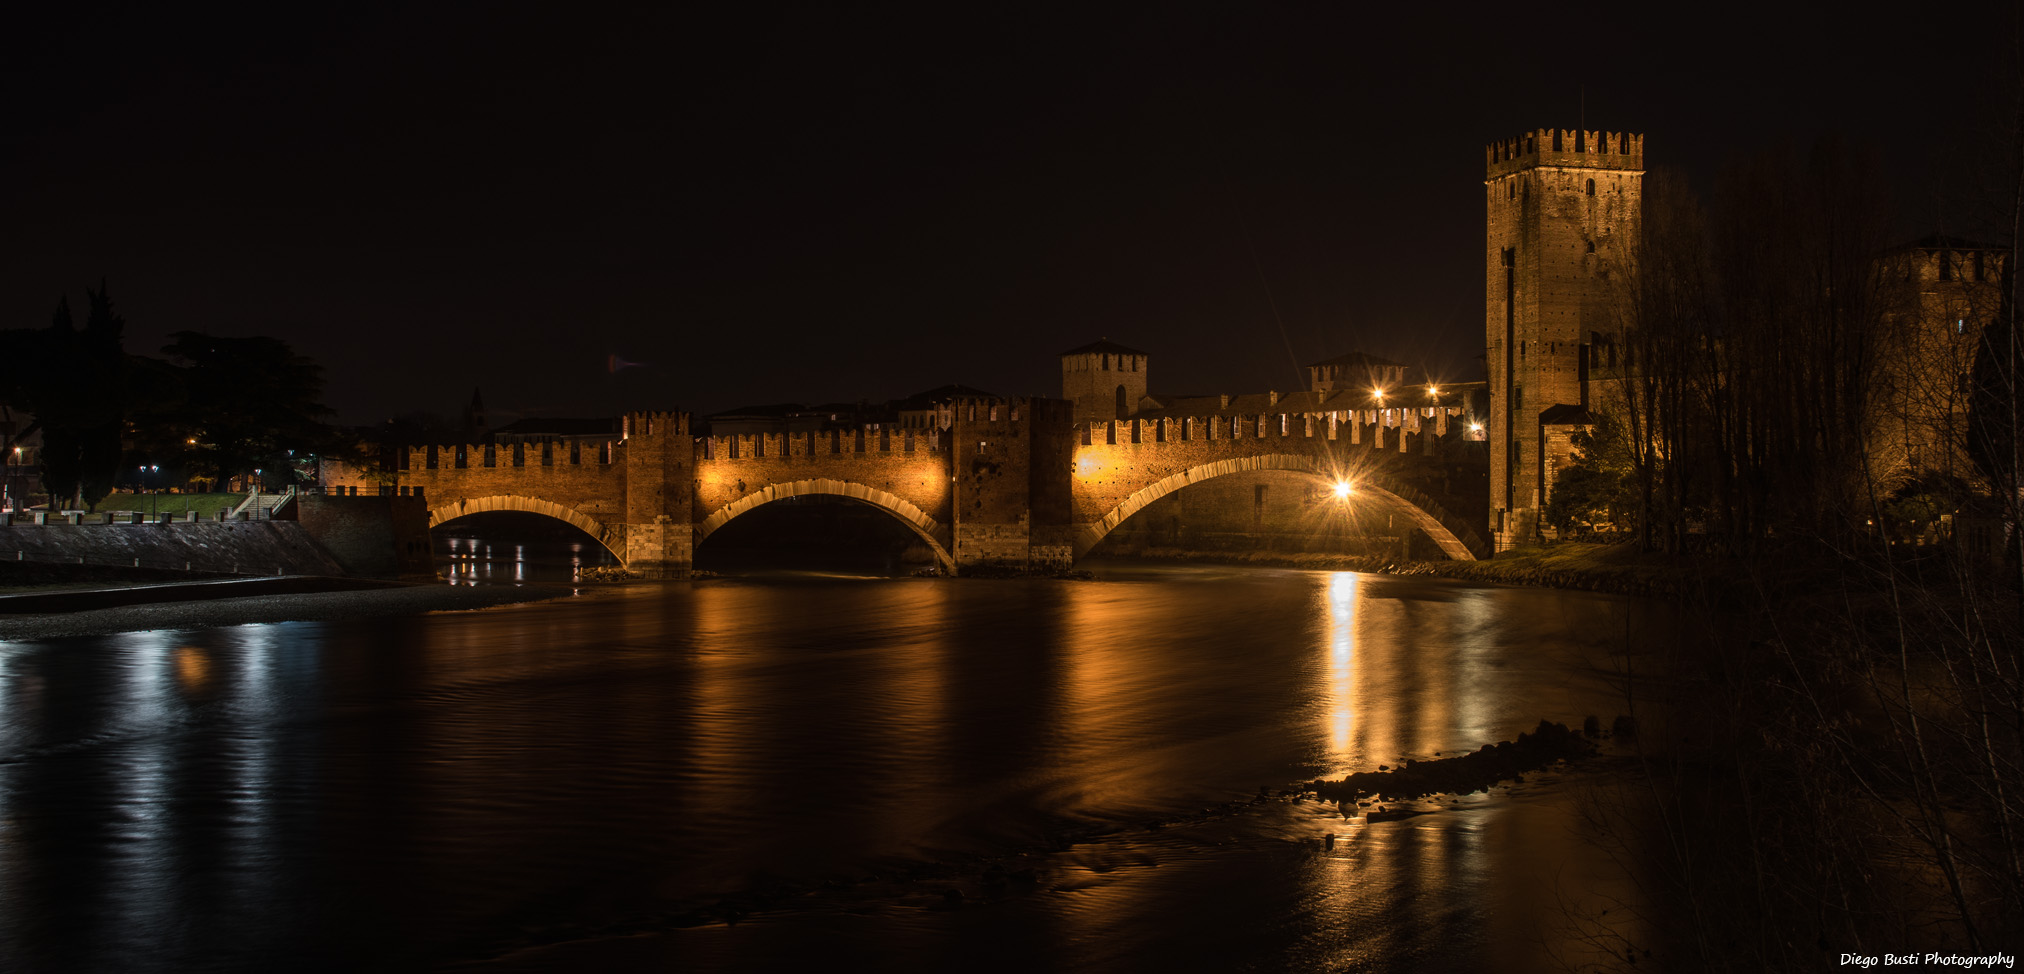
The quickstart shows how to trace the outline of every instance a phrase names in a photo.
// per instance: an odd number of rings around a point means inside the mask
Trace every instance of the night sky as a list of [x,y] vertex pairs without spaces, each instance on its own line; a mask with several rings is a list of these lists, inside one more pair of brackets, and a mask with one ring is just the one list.
[[[1872,144],[1896,185],[1906,239],[1939,230],[1975,234],[1967,163],[2013,111],[2016,5],[1958,2],[1851,22],[1844,8],[1749,9],[1747,30],[1701,5],[1576,5],[1478,10],[1435,4],[1255,6],[1125,8],[768,6],[702,15],[684,3],[596,15],[580,5],[491,3],[398,10],[337,4],[287,10],[158,4],[135,11],[12,13],[0,40],[8,113],[0,138],[0,314],[6,327],[42,327],[58,299],[104,279],[128,323],[128,351],[154,354],[179,329],[280,336],[325,366],[337,419],[364,424],[419,410],[452,416],[479,386],[497,424],[527,415],[608,415],[626,406],[710,411],[775,401],[884,400],[954,381],[1005,394],[1058,394],[1057,352],[1104,337],[1149,351],[1154,392],[1201,394],[1299,388],[1302,364],[1356,349],[1429,366],[1455,380],[1481,377],[1483,144],[1543,125],[1645,132],[1648,166],[1679,166],[1704,186],[1735,155],[1834,132]],[[608,355],[645,365],[610,375]]]

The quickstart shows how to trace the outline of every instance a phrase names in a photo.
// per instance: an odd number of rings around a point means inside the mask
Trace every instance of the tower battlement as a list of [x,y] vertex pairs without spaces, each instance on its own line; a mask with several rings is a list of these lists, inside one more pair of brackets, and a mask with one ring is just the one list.
[[1642,170],[1643,134],[1597,130],[1572,130],[1543,128],[1519,134],[1516,138],[1489,143],[1485,149],[1487,178],[1493,179],[1534,166],[1557,166],[1617,170]]

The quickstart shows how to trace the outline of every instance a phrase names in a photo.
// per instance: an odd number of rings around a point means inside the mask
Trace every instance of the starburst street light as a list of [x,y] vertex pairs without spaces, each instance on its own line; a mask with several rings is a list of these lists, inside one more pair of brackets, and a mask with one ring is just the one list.
[[1347,500],[1353,492],[1353,486],[1350,482],[1339,480],[1333,485],[1333,494],[1339,500]]
[[1372,391],[1373,398],[1381,405],[1386,394],[1382,387],[1374,387]]

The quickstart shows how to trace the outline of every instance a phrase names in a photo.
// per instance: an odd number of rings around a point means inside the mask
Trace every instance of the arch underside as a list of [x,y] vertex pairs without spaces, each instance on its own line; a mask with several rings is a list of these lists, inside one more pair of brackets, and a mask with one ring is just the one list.
[[954,571],[950,531],[911,502],[885,491],[852,482],[827,479],[817,479],[767,485],[711,513],[697,527],[695,541],[698,548],[707,537],[736,517],[765,504],[790,497],[819,494],[846,497],[873,506],[893,516],[927,543],[944,569]]
[[[1333,474],[1318,457],[1290,454],[1267,454],[1258,456],[1234,458],[1204,464],[1164,478],[1133,493],[1100,520],[1078,527],[1073,554],[1078,560],[1128,518],[1163,497],[1188,486],[1226,475],[1271,470],[1287,470],[1329,476]],[[1460,561],[1477,560],[1469,548],[1432,513],[1363,477],[1356,482],[1359,493],[1375,494],[1394,504],[1437,544],[1450,559]]]
[[621,562],[625,562],[625,545],[621,530],[604,524],[563,504],[519,495],[495,495],[486,497],[462,499],[442,506],[430,506],[430,529],[454,519],[474,514],[505,511],[527,512],[547,516],[568,523],[594,538]]

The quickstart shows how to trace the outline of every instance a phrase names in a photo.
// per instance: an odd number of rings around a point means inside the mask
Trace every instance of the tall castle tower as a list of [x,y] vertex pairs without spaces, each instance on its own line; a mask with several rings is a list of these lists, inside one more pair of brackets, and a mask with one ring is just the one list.
[[1539,129],[1486,147],[1486,342],[1489,377],[1491,465],[1490,527],[1499,550],[1538,538],[1540,515],[1556,470],[1567,462],[1567,434],[1587,422],[1590,365],[1613,365],[1616,324],[1612,291],[1640,236],[1642,135],[1582,130]]
[[1073,423],[1126,419],[1138,410],[1139,402],[1147,393],[1147,353],[1105,339],[1061,353],[1062,377],[1062,398],[1074,403]]

